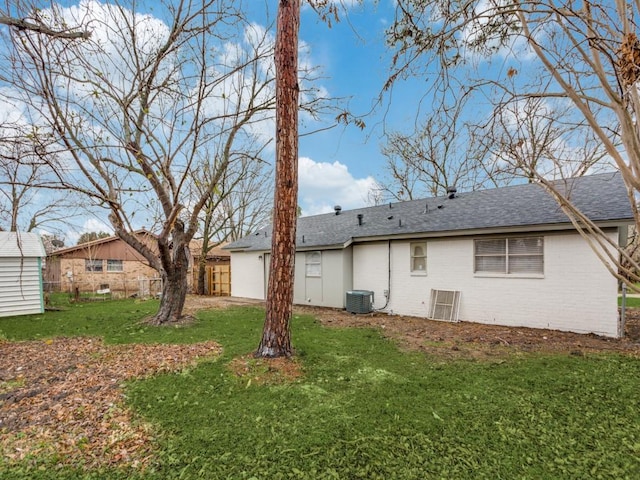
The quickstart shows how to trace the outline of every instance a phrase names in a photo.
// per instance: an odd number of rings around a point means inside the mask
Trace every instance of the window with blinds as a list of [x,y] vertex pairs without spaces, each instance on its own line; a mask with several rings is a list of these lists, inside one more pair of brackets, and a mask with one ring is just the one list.
[[525,275],[530,274],[544,274],[543,237],[515,237],[513,238],[498,238],[475,240],[474,273],[519,274]]

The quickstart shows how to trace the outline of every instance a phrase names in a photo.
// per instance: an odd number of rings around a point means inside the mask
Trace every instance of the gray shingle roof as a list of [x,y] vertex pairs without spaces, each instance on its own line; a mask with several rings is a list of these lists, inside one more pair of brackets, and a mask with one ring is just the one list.
[[[560,228],[569,224],[569,220],[551,196],[537,184],[523,184],[493,189],[458,194],[452,199],[440,197],[394,203],[346,211],[299,218],[297,226],[297,247],[301,249],[347,245],[352,239],[364,239],[368,237],[390,237],[423,234],[430,236],[464,234],[473,231],[509,229],[528,227]],[[569,199],[593,221],[630,223],[633,219],[626,188],[618,172],[579,177],[558,182],[560,188],[568,192]],[[249,236],[227,245],[225,249],[267,250],[271,248],[271,225]],[[358,214],[362,214],[362,225],[358,224]]]

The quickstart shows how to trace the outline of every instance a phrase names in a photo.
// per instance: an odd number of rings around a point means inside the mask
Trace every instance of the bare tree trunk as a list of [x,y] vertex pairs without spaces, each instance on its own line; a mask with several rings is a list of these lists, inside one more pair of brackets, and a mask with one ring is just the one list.
[[266,315],[261,342],[255,354],[256,357],[288,357],[292,355],[290,327],[293,297],[298,177],[298,97],[299,89],[297,76],[298,64],[298,35],[300,19],[300,0],[279,0],[275,54],[276,72],[276,172],[272,240],[270,269],[266,303]]
[[175,260],[161,272],[161,277],[163,282],[162,289],[162,296],[159,309],[151,321],[155,325],[160,325],[177,322],[181,319],[183,309],[185,304],[188,285],[187,279],[188,269],[188,257],[186,248],[183,246],[177,246],[175,252],[172,252]]
[[206,270],[206,258],[205,249],[203,248],[198,264],[198,271],[196,293],[199,295],[205,295],[206,280],[205,282]]

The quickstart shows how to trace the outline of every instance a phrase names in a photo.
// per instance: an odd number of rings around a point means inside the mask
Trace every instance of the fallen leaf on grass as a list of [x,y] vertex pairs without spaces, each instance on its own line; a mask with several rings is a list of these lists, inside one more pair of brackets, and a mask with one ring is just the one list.
[[132,413],[124,406],[121,385],[126,380],[145,377],[162,372],[175,371],[196,364],[199,359],[220,354],[221,347],[213,341],[187,345],[130,345],[106,346],[99,338],[58,338],[54,340],[0,343],[0,381],[3,386],[0,403],[0,455],[11,464],[32,456],[53,459],[59,464],[82,465],[91,468],[102,466],[127,466],[139,469],[145,468],[153,457],[153,433],[150,426],[134,421]]

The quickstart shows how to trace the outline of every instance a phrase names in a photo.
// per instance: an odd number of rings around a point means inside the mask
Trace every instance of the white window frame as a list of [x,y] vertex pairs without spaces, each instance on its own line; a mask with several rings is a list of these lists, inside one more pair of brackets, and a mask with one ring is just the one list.
[[322,255],[321,251],[314,251],[305,253],[305,277],[320,278],[322,277]]
[[[410,271],[412,275],[427,275],[427,244],[426,240],[421,242],[410,242]],[[416,252],[417,247],[422,249],[422,253],[417,256]],[[416,261],[422,260],[424,262],[416,264]],[[418,265],[422,265],[424,267],[419,269]]]
[[[124,271],[124,267],[123,260],[115,259],[107,259],[107,272],[122,272]],[[118,267],[116,268],[113,267]]]
[[97,272],[102,273],[104,270],[103,260],[101,259],[85,259],[85,271],[88,272]]
[[[481,276],[529,277],[539,278],[544,276],[544,236],[519,236],[517,237],[496,237],[477,239],[474,240],[474,265],[473,263],[474,274]],[[516,271],[512,268],[516,263],[516,259],[524,259],[528,257],[531,258],[539,257],[539,267],[534,271]],[[503,260],[501,268],[492,270],[479,268],[479,258],[483,257],[499,259]],[[503,242],[502,251],[479,254],[478,247],[481,242]],[[519,243],[526,248],[525,242],[530,242],[532,241],[536,242],[537,251],[522,251],[518,252],[517,243]]]

